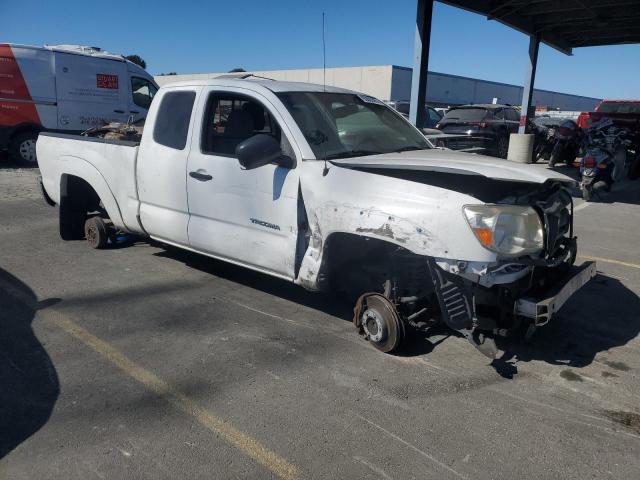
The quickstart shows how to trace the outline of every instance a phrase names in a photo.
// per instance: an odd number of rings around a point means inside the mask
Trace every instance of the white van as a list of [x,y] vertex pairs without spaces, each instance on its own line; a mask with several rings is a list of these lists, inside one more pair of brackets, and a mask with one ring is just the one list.
[[32,164],[36,163],[35,142],[40,131],[54,131],[76,133],[114,121],[123,122],[145,118],[152,99],[158,88],[152,76],[140,67],[121,56],[104,51],[96,47],[65,45],[39,47],[0,43],[0,149],[8,149],[11,156],[21,163]]

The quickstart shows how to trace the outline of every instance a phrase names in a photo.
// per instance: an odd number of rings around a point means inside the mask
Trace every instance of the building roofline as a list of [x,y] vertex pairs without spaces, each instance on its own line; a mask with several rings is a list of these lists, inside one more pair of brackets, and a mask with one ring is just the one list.
[[[492,85],[518,88],[522,89],[524,86],[473,77],[433,71],[429,70],[427,74],[442,76],[464,80],[475,81],[480,81]],[[402,66],[393,64],[382,64],[378,65],[365,65],[355,66],[333,67],[327,67],[327,70],[355,68],[378,68],[389,67],[393,70],[412,71],[411,67]],[[535,92],[564,95],[568,95],[576,98],[598,102],[603,98],[594,97],[544,89],[534,88]],[[272,70],[247,70],[247,73],[253,73],[258,74],[267,72],[296,71],[323,70],[322,67],[315,68],[270,69]],[[186,75],[212,75],[212,73],[199,73],[177,74],[177,76]],[[172,77],[168,75],[163,75],[166,77]],[[157,77],[162,75],[153,75]],[[216,77],[209,77],[210,79]]]
[[[428,74],[445,76],[459,79],[475,81],[480,81],[499,86],[515,87],[522,89],[523,85],[519,85],[489,80],[480,78],[464,76],[447,73],[433,71],[429,70]],[[570,93],[549,90],[537,88],[534,88],[534,91],[555,94],[567,95],[588,100],[595,100],[599,101],[603,98],[596,97],[592,97]],[[411,67],[392,65],[393,69],[398,69],[406,71],[413,71]]]

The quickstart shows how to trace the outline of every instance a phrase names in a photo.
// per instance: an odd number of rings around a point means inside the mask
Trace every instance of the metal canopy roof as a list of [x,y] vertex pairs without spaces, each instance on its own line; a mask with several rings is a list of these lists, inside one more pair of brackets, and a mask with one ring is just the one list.
[[488,0],[444,0],[443,3],[487,16],[491,20],[495,20],[529,35],[540,35],[542,42],[567,54],[571,54],[572,48],[602,45],[640,43],[640,0],[508,0],[504,1]]

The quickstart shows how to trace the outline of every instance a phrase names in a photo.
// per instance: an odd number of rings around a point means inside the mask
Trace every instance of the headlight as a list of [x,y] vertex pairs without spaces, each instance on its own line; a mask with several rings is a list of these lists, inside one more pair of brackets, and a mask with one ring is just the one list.
[[515,256],[539,252],[544,247],[543,228],[539,214],[531,207],[508,205],[469,205],[462,208],[471,228],[480,242],[485,248],[502,255]]

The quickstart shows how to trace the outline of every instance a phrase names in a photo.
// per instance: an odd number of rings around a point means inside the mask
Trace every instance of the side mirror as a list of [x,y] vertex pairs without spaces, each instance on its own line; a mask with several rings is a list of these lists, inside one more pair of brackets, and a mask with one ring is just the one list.
[[273,136],[264,134],[257,134],[245,140],[238,144],[235,150],[235,155],[243,168],[248,170],[257,168],[271,163],[275,163],[280,166],[291,169],[296,166],[295,160],[283,154],[279,143]]

